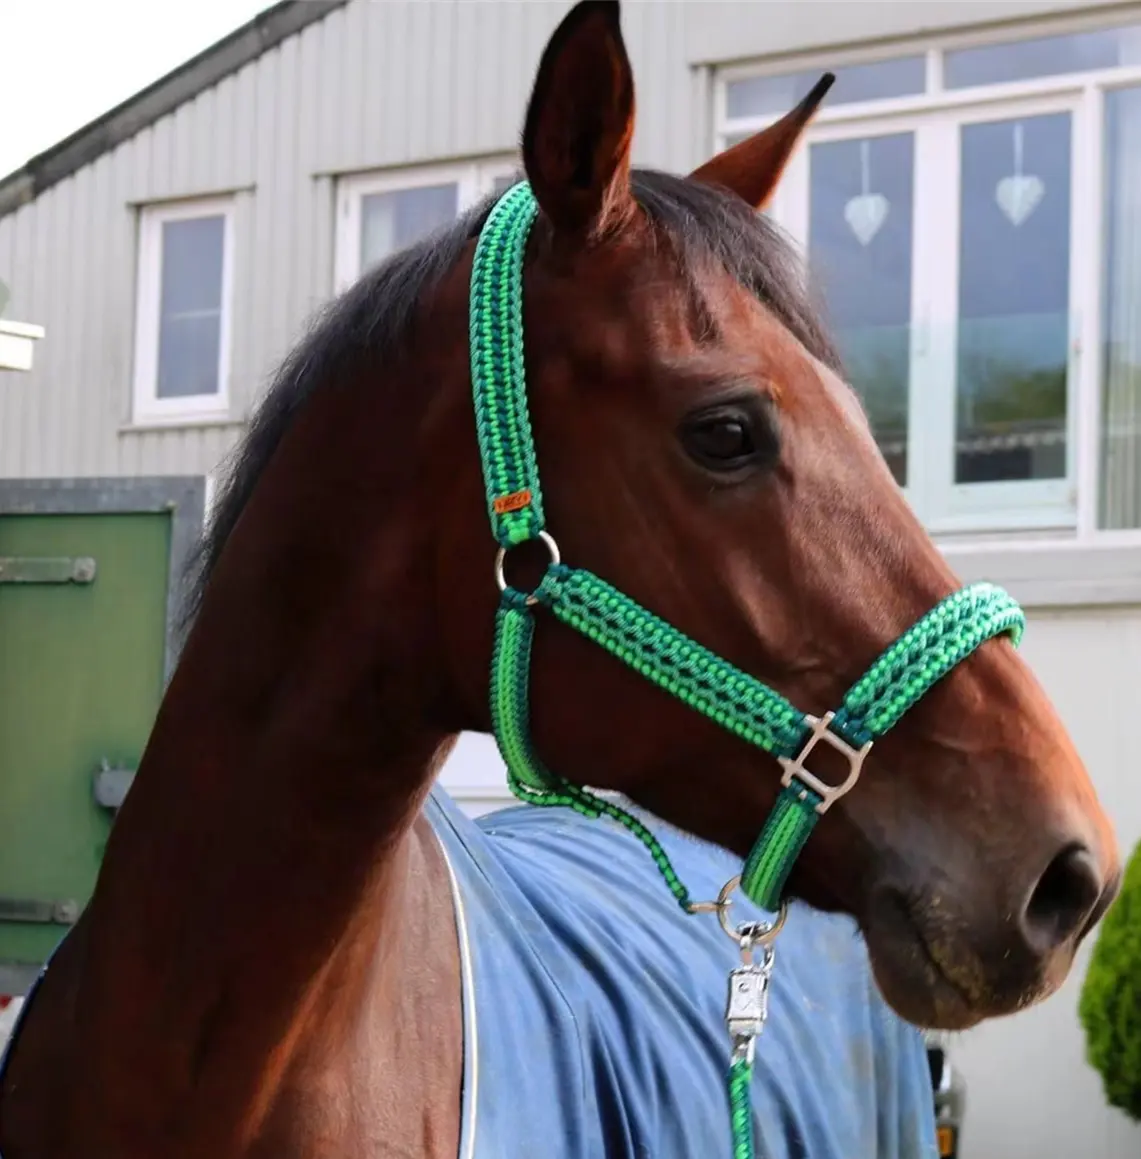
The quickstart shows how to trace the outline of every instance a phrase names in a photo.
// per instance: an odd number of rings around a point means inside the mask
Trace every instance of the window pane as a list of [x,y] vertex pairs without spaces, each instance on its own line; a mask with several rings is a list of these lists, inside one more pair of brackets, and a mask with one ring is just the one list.
[[[919,94],[926,90],[926,62],[924,56],[913,56],[834,69],[836,80],[825,99],[828,106]],[[727,116],[735,118],[786,112],[798,103],[820,79],[825,70],[821,69],[731,81],[726,86]]]
[[827,307],[827,317],[840,349],[850,381],[864,403],[877,442],[899,484],[907,484],[907,438],[910,374],[914,143],[911,132],[888,136],[812,145],[810,151],[809,262],[814,276],[820,280]]
[[360,265],[362,271],[454,220],[458,214],[458,187],[455,182],[366,195],[361,200],[361,236]]
[[1066,424],[1069,333],[1070,172],[1071,126],[1068,112],[963,126],[961,133],[961,163],[955,481],[965,483],[1063,478],[1066,473]]
[[944,59],[944,84],[949,89],[1000,83],[1141,63],[1141,25],[1069,35],[1018,41],[947,52]]
[[225,218],[217,215],[162,223],[161,285],[158,362],[156,392],[157,398],[178,398],[216,394],[219,389],[219,367]]
[[506,174],[495,177],[492,184],[492,192],[498,197],[504,193],[516,183],[516,178],[514,175]]
[[1104,299],[1102,329],[1101,485],[1099,526],[1112,529],[1141,529],[1141,88],[1106,93],[1106,163],[1104,205]]

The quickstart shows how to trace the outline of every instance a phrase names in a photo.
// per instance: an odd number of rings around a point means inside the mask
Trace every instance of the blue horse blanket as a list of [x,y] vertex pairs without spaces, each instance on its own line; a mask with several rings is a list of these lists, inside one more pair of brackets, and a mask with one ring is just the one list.
[[[614,821],[585,819],[567,808],[512,808],[472,821],[437,786],[426,807],[451,871],[463,971],[464,1073],[460,1159],[732,1159],[726,1083],[729,1043],[723,1020],[728,971],[740,960],[714,915],[684,916],[640,842]],[[878,993],[854,922],[794,906],[777,942],[768,1023],[758,1043],[753,1102],[760,1159],[937,1159],[930,1073],[920,1033],[893,1014]],[[711,898],[741,868],[734,857],[646,816],[695,898]],[[770,917],[735,895],[734,921]]]
[[[471,821],[438,788],[429,799],[428,816],[442,843],[452,873],[464,973],[465,1074],[460,1159],[732,1159],[726,1080],[730,1043],[723,1023],[728,971],[739,963],[738,951],[712,914],[684,915],[640,842],[615,821],[585,819],[570,809],[518,807]],[[753,1100],[759,1155],[764,1159],[936,1159],[932,1082],[921,1034],[888,1009],[874,984],[863,942],[852,920],[793,906],[777,943],[767,1025],[757,1047]],[[695,898],[712,898],[741,867],[736,858],[644,815]],[[772,918],[734,894],[733,920]]]

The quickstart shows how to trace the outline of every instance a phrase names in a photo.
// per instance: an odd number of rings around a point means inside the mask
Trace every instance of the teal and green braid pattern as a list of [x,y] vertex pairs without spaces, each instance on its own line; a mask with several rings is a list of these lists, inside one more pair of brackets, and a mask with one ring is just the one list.
[[[478,239],[470,286],[470,347],[474,413],[492,532],[500,550],[501,603],[497,613],[490,685],[492,725],[514,794],[533,805],[569,807],[590,818],[610,817],[645,844],[673,895],[687,912],[694,912],[689,894],[655,835],[632,814],[547,770],[534,750],[529,722],[529,675],[536,611],[540,609],[594,642],[641,676],[759,750],[781,760],[786,770],[776,803],[742,870],[741,888],[758,906],[771,912],[780,907],[787,877],[819,818],[840,790],[829,791],[827,799],[805,781],[806,742],[823,726],[755,677],[736,668],[591,572],[563,564],[546,532],[538,465],[527,402],[523,333],[523,272],[525,245],[539,208],[525,181],[511,188],[493,207]],[[825,726],[857,760],[936,683],[988,639],[1007,634],[1017,646],[1026,623],[1020,607],[1003,589],[981,582],[952,593],[890,644],[847,693]],[[743,1057],[733,1062],[728,1079],[735,1159],[755,1159],[749,1097],[752,1063]],[[520,592],[502,580],[503,557],[511,548],[543,537],[552,559],[537,590]],[[856,763],[843,792],[853,786],[860,770]]]

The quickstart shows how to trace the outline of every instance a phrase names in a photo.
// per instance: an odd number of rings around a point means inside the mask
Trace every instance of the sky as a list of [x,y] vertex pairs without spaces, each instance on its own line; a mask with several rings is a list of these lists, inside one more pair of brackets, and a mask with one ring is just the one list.
[[271,0],[85,0],[0,0],[0,178],[182,63],[272,5]]

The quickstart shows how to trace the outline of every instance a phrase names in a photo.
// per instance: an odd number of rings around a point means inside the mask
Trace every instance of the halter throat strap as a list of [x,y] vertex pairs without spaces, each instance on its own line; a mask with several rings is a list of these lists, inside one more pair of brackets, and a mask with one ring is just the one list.
[[[490,688],[492,726],[514,794],[531,804],[568,806],[590,817],[611,816],[643,840],[679,903],[692,910],[690,897],[657,840],[636,817],[544,768],[530,738],[528,688],[535,608],[544,608],[664,690],[747,742],[777,758],[783,770],[779,797],[741,872],[742,891],[764,909],[776,910],[789,873],[820,817],[856,784],[869,750],[933,685],[988,638],[1007,633],[1017,645],[1026,621],[1017,603],[1002,589],[987,583],[973,584],[948,596],[887,648],[847,693],[838,709],[819,718],[803,713],[778,692],[719,657],[589,571],[562,563],[555,540],[546,531],[539,474],[527,403],[523,340],[522,277],[526,240],[539,208],[526,181],[511,188],[492,209],[477,243],[470,288],[470,351],[474,409],[491,529],[499,547],[495,568],[502,599],[497,613]],[[549,563],[539,587],[529,594],[510,587],[504,577],[504,561],[511,548],[538,538],[548,549]],[[848,760],[848,775],[838,784],[828,783],[808,767],[813,753],[822,744],[838,750]]]

